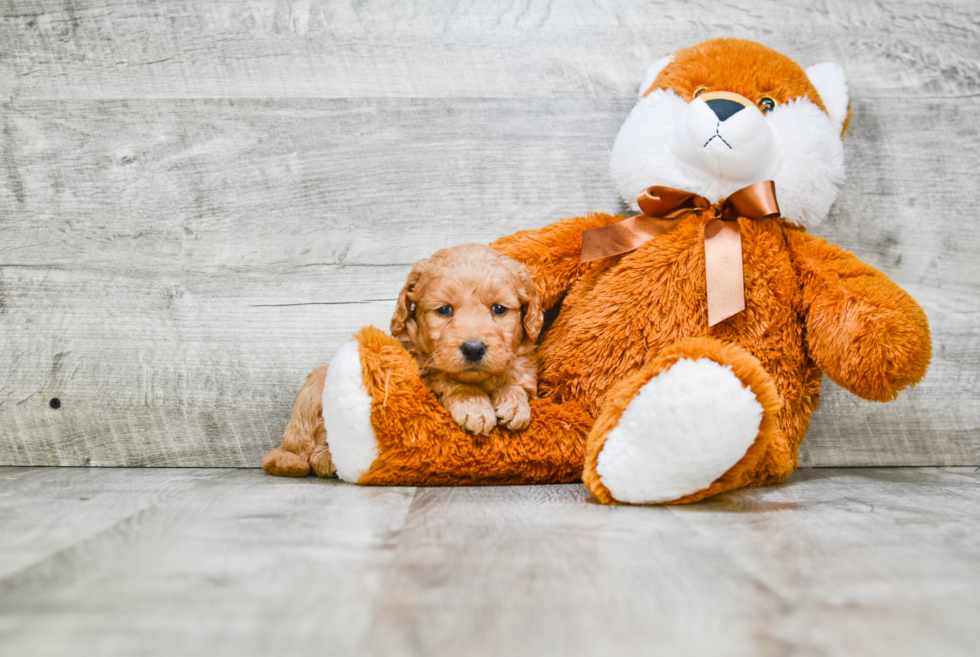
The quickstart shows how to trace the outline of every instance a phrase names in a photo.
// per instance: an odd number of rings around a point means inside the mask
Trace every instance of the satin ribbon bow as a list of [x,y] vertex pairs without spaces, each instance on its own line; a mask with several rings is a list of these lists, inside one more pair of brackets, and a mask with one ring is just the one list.
[[708,325],[713,326],[745,309],[740,229],[736,220],[741,217],[755,220],[780,217],[780,211],[776,199],[774,181],[758,182],[741,189],[717,204],[712,204],[706,199],[693,193],[667,187],[655,186],[645,189],[637,198],[642,213],[613,224],[583,231],[581,258],[582,263],[633,251],[644,243],[668,232],[693,213],[700,214],[705,227],[704,244]]

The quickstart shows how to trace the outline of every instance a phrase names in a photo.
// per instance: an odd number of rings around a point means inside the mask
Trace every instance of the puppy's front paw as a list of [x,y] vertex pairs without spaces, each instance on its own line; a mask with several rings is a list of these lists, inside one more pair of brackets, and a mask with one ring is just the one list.
[[526,393],[521,387],[508,387],[493,398],[496,416],[504,427],[510,430],[517,431],[525,429],[530,422],[531,412]]
[[453,420],[465,430],[478,435],[488,435],[497,424],[497,416],[489,398],[485,396],[473,396],[455,400],[451,405],[447,406]]

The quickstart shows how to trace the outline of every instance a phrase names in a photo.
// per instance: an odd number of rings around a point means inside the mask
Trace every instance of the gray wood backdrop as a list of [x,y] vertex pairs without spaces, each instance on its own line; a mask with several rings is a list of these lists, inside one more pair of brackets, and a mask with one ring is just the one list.
[[822,234],[887,272],[922,303],[932,323],[936,355],[926,381],[893,404],[868,404],[829,384],[801,453],[804,465],[980,465],[980,328],[980,212],[977,207],[980,124],[980,5],[974,1],[937,3],[844,1],[687,3],[683,2],[317,2],[68,0],[2,3],[0,11],[0,464],[30,465],[254,466],[279,441],[295,393],[310,367],[327,361],[352,331],[367,323],[387,327],[395,295],[412,262],[443,246],[482,241],[584,212],[621,210],[606,170],[610,147],[649,62],[670,51],[717,35],[759,39],[805,64],[834,59],[849,75],[854,120],[846,144],[849,179]]

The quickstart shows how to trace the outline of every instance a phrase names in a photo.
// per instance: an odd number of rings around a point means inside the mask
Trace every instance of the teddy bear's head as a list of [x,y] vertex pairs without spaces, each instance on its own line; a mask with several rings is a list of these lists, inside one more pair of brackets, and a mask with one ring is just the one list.
[[847,85],[843,70],[834,63],[820,63],[805,70],[783,54],[754,42],[734,39],[716,39],[676,52],[652,64],[640,88],[640,98],[618,134],[611,156],[611,176],[624,200],[636,210],[636,196],[644,189],[655,184],[694,192],[715,202],[752,183],[774,179],[779,206],[787,220],[810,229],[825,218],[845,177],[842,141],[849,112]]

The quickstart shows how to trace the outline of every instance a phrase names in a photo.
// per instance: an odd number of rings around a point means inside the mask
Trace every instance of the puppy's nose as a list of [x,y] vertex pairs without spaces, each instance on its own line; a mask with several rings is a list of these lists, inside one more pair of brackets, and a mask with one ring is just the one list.
[[480,361],[486,353],[486,346],[483,342],[469,341],[461,345],[460,349],[467,361],[474,362],[474,363]]
[[745,106],[735,101],[723,98],[716,98],[705,101],[706,105],[715,113],[719,120],[723,122],[738,112],[742,110]]

